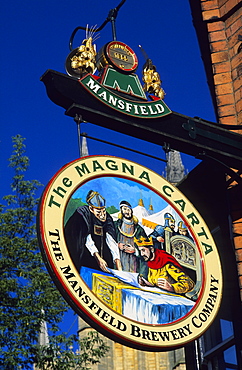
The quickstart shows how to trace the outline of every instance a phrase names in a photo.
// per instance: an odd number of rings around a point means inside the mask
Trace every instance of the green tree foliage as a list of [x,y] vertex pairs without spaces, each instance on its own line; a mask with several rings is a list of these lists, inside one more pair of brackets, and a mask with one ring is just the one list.
[[[13,194],[3,197],[4,205],[0,205],[0,327],[0,366],[1,370],[33,369],[33,363],[40,362],[40,369],[65,370],[74,370],[68,363],[67,358],[75,355],[68,348],[79,342],[75,335],[68,339],[63,335],[57,335],[64,313],[68,310],[68,306],[55,287],[47,273],[40,254],[36,234],[35,222],[37,202],[36,193],[41,184],[35,180],[30,181],[25,179],[25,173],[29,166],[29,160],[25,153],[24,139],[19,135],[13,138],[13,153],[9,160],[14,172],[13,180],[11,186]],[[43,322],[47,323],[51,335],[49,347],[38,347],[38,340],[40,327]],[[99,355],[90,359],[90,363],[103,356],[107,349],[97,334],[96,349]],[[54,350],[62,356],[56,356],[54,366],[43,367],[46,360],[46,353]],[[74,369],[85,369],[85,361],[83,367],[77,367]],[[80,365],[82,357],[77,357]],[[65,358],[65,368],[61,365]],[[89,350],[88,356],[94,354]]]
[[85,205],[86,203],[83,202],[81,198],[71,198],[68,203],[65,214],[64,219],[64,224],[65,224],[75,211],[78,207]]
[[[67,340],[65,336],[61,335],[52,338],[49,345],[39,347],[37,355],[38,361],[38,369],[41,370],[71,370],[87,370],[92,369],[92,365],[98,363],[100,359],[104,356],[108,349],[96,331],[91,331],[87,336],[80,341],[79,342],[76,336],[72,336]],[[78,341],[80,349],[75,352],[73,350],[73,342]]]
[[113,206],[107,207],[107,212],[110,214],[117,213],[119,211],[116,207],[112,205]]

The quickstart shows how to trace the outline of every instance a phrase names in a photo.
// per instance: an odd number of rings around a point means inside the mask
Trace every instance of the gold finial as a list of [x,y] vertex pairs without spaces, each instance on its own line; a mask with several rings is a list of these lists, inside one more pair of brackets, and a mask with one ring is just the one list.
[[138,204],[140,206],[144,207],[143,199],[141,198],[140,197]]
[[151,204],[150,204],[149,209],[151,211],[155,210],[153,209],[153,205]]

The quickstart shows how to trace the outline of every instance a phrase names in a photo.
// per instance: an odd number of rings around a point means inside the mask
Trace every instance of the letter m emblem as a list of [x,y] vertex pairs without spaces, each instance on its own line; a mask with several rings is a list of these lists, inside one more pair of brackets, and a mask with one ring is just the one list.
[[108,67],[104,74],[102,82],[102,85],[110,89],[111,89],[134,96],[147,100],[146,96],[143,90],[140,82],[138,76],[134,74],[128,75],[123,74],[118,72],[113,69],[109,68]]

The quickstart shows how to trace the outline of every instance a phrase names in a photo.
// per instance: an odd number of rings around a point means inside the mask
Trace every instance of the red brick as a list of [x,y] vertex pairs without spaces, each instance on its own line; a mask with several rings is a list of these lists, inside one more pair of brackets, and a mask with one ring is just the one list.
[[228,49],[229,57],[230,61],[234,56],[234,49]]
[[226,83],[228,84],[223,84],[217,85],[216,84],[215,89],[217,96],[226,94],[230,94],[234,92],[233,91],[232,83]]
[[217,97],[217,105],[220,106],[231,104],[234,104],[234,95],[232,94],[227,94],[225,95],[221,95]]
[[241,18],[237,19],[234,23],[230,24],[232,25],[230,26],[232,35],[235,33],[241,28],[242,24],[242,19]]
[[[237,122],[237,124],[242,126],[242,113],[241,111],[238,115]],[[241,132],[237,132],[241,134],[242,134],[242,129]]]
[[229,61],[225,62],[213,64],[213,70],[214,74],[218,73],[222,73],[227,72],[231,70],[231,66]]
[[242,77],[242,63],[238,65],[235,70],[236,70],[237,73],[237,77],[238,79]]
[[220,12],[220,17],[222,17],[228,13],[227,8],[228,10],[228,7],[226,3],[219,8]]
[[226,14],[234,7],[238,4],[238,0],[228,0],[222,7],[221,5],[220,12],[221,16],[225,15]]
[[[231,41],[231,45],[229,42],[229,47],[232,47],[234,52],[234,55],[237,55],[238,53],[239,48],[241,44],[241,41],[237,41],[239,42],[235,42],[233,46],[233,44]],[[238,36],[236,34],[236,40],[238,40]]]
[[231,60],[234,56],[234,52],[233,48],[231,49],[228,48],[229,59]]
[[219,30],[221,31],[217,31],[209,33],[209,38],[210,42],[217,41],[225,40],[226,38],[226,34],[224,30]]
[[221,21],[217,21],[217,22],[208,23],[207,26],[209,32],[220,31],[218,30],[223,30],[225,29],[224,24],[225,23]]
[[[241,214],[237,213],[238,212],[234,212],[232,213],[234,217],[233,218],[233,231],[235,235],[235,240],[240,240],[238,241],[242,242],[242,219]],[[241,249],[242,251],[242,243],[240,247],[237,247],[237,249]]]
[[234,97],[235,95],[235,102],[238,102],[241,98],[242,100],[242,93],[241,89],[237,89],[239,90],[235,91]]
[[227,28],[232,24],[238,19],[241,19],[242,9],[240,8],[227,19],[226,19],[225,23],[225,27]]
[[227,50],[227,42],[226,40],[224,41],[212,42],[210,45],[210,49],[212,53],[222,51]]
[[234,69],[237,68],[241,63],[242,65],[242,53],[240,53],[236,55],[232,58],[231,62],[231,66],[233,70]]
[[241,0],[227,0],[226,4],[225,4],[227,8],[228,13],[231,9],[232,9],[238,4],[239,4]]
[[218,3],[219,7],[220,7],[229,0],[218,0]]
[[226,28],[226,32],[227,38],[233,37],[232,36],[232,32],[231,27],[227,27],[229,28]]
[[235,250],[236,261],[238,262],[242,262],[242,248]]
[[[242,237],[242,217],[240,213],[232,212],[233,216],[235,213],[235,216],[233,218],[233,230],[236,235],[235,239],[236,238]],[[242,245],[241,248],[242,250]]]
[[238,262],[240,263],[237,263],[238,275],[241,276],[242,276],[242,262]]
[[211,10],[205,11],[202,13],[203,19],[203,20],[207,21],[206,20],[216,19],[214,18],[219,18],[220,14],[218,9],[213,9],[215,10]]
[[218,8],[218,4],[217,0],[206,0],[208,1],[204,2],[201,4],[202,10],[207,10],[216,9]]
[[232,81],[231,74],[230,72],[225,72],[227,73],[222,73],[214,75],[214,81],[216,85],[229,83],[230,82]]
[[237,277],[239,278],[239,285],[241,289],[242,286],[242,276]]
[[236,105],[236,112],[238,113],[242,111],[242,100],[241,100],[237,102]]
[[[235,91],[241,87],[241,84],[240,80],[242,76],[242,65],[240,65],[232,71],[232,77],[233,83],[235,83],[236,87],[235,86]],[[238,80],[238,82],[234,82]]]
[[234,116],[224,117],[220,117],[219,119],[219,123],[229,125],[236,125],[237,123],[237,118],[234,114]]
[[227,39],[228,40],[228,44],[230,48],[233,48],[238,42],[238,47],[240,43],[240,41],[239,43],[238,37],[240,33],[239,30],[237,32]]
[[227,13],[226,10],[226,8],[225,3],[224,5],[220,7],[220,15],[221,17]]
[[237,79],[233,81],[233,83],[234,91],[235,91],[241,88],[241,78],[237,78]]
[[219,107],[218,108],[218,113],[220,117],[231,116],[235,115],[236,113],[235,107],[234,104],[230,104],[232,105],[227,105]]
[[[239,84],[240,82],[240,80],[242,76],[242,65],[241,63],[238,67],[233,69],[232,72],[232,79],[234,84],[235,82],[235,81],[239,80]],[[240,89],[241,84],[238,88],[238,86],[236,83],[237,88],[235,88],[235,92],[239,87]]]
[[216,63],[228,61],[229,59],[229,57],[228,52],[222,51],[224,52],[219,52],[211,54],[212,63]]
[[233,81],[237,79],[238,75],[238,73],[236,69],[231,72],[232,79]]

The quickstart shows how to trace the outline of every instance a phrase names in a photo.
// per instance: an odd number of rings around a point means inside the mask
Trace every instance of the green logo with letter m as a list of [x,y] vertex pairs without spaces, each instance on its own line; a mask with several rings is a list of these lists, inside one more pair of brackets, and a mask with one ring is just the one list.
[[112,89],[131,95],[147,100],[146,96],[143,90],[140,82],[138,76],[134,74],[128,75],[122,74],[114,70],[115,69],[108,68],[106,71],[102,84],[106,87]]

